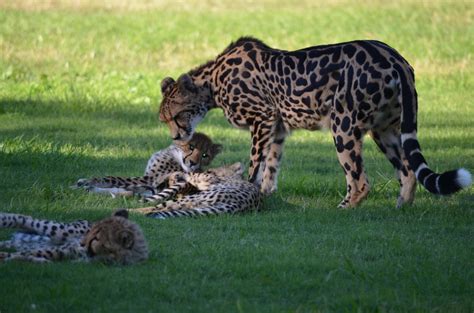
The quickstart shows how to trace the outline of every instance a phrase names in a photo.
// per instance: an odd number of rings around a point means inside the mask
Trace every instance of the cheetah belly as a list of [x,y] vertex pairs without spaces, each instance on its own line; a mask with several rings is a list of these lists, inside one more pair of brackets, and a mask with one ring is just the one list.
[[318,130],[325,128],[329,128],[329,116],[323,116],[322,118],[314,112],[312,114],[308,113],[302,114],[298,114],[296,117],[292,115],[288,115],[284,116],[282,114],[282,119],[285,124],[287,128],[292,130],[297,129]]
[[224,109],[224,114],[228,122],[233,126],[240,129],[246,130],[249,128],[250,124],[247,119],[243,117],[239,114],[237,114]]
[[281,117],[286,127],[291,130],[297,129],[318,130],[325,128],[329,128],[330,121],[329,114],[323,115],[319,114],[316,110],[308,107],[296,104],[292,104],[291,106],[286,106],[279,109]]

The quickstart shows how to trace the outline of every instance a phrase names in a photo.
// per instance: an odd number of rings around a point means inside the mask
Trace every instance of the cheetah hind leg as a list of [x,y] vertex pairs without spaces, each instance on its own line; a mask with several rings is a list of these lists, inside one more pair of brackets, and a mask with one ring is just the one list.
[[[32,262],[41,263],[46,263],[50,261],[45,258],[40,256],[36,256],[28,252],[10,252],[0,251],[0,262],[6,262],[15,260]],[[10,242],[12,241],[4,241],[0,242],[0,248],[5,249],[13,249],[16,247]]]
[[71,189],[83,189],[89,192],[101,194],[109,194],[114,198],[118,196],[124,196],[129,197],[133,196],[134,192],[121,187],[117,187],[110,183],[108,184],[101,182],[97,179],[92,179],[82,178],[77,181],[75,185],[70,186]]
[[90,178],[92,179],[82,178],[77,181],[75,185],[69,187],[73,189],[83,189],[89,192],[101,194],[109,194],[112,198],[121,197],[131,197],[135,195],[139,195],[145,197],[153,195],[156,191],[152,186],[152,179],[150,176],[134,177],[107,176],[100,178]]
[[271,194],[277,190],[277,181],[279,168],[282,155],[283,145],[287,134],[285,129],[281,121],[275,125],[275,127],[273,140],[266,155],[266,159],[264,165],[263,175],[263,179],[261,189],[265,194]]
[[183,199],[180,199],[176,200],[168,200],[151,207],[146,207],[133,209],[129,209],[130,211],[147,215],[148,214],[165,210],[178,210],[184,208],[192,207],[193,203],[189,203],[188,201],[183,201]]
[[147,218],[148,217],[159,219],[164,219],[178,217],[192,217],[203,216],[216,215],[226,213],[232,213],[236,210],[230,205],[222,203],[210,206],[206,207],[196,207],[188,209],[178,209],[174,210],[170,209],[164,209],[153,212],[146,214]]
[[411,204],[414,200],[416,188],[416,178],[415,174],[409,165],[401,145],[401,139],[398,130],[390,130],[383,132],[372,131],[372,136],[379,148],[385,155],[395,169],[400,186],[400,193],[397,202],[397,208],[399,208],[405,204]]
[[154,206],[150,207],[136,208],[135,209],[133,208],[127,209],[128,211],[133,212],[144,214],[148,214],[155,211],[156,209],[156,207]]
[[132,190],[128,190],[123,188],[115,188],[117,187],[109,188],[91,187],[87,190],[90,192],[101,194],[109,194],[112,198],[121,197],[121,196],[126,197],[131,197],[135,194]]

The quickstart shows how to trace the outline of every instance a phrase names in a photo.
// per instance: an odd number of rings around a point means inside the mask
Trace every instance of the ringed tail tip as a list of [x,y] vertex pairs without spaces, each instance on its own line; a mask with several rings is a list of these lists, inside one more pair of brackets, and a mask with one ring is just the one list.
[[461,189],[464,188],[471,186],[472,182],[472,176],[470,172],[464,168],[461,168],[457,170],[456,182]]

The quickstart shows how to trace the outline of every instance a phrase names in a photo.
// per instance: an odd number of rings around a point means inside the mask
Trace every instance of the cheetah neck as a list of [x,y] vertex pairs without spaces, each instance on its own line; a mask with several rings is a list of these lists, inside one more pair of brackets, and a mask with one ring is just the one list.
[[210,83],[211,81],[212,74],[214,70],[215,62],[216,61],[212,60],[195,68],[188,72],[188,73],[193,79],[194,83],[200,86],[203,86]]
[[198,86],[200,86],[204,88],[208,88],[209,92],[209,99],[206,105],[206,110],[212,109],[217,107],[217,106],[214,100],[214,92],[215,88],[213,78],[215,78],[214,69],[215,69],[216,61],[212,60],[192,70],[188,73],[192,78],[194,83]]

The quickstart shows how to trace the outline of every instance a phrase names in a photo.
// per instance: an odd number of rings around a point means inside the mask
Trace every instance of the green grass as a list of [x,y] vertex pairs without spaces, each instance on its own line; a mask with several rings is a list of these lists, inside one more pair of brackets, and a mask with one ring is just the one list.
[[[419,138],[426,158],[434,169],[441,171],[462,166],[474,171],[474,60],[474,4],[467,2],[366,2],[334,1],[323,2],[266,0],[255,4],[245,1],[192,1],[174,5],[172,0],[144,0],[135,5],[119,0],[102,6],[91,0],[69,5],[67,0],[47,1],[40,7],[30,0],[0,2],[0,210],[68,221],[79,218],[98,219],[108,215],[114,208],[139,206],[135,200],[113,199],[67,188],[78,178],[108,174],[139,175],[152,152],[170,144],[167,126],[157,123],[157,107],[160,100],[159,83],[164,76],[176,76],[210,59],[241,35],[253,35],[276,47],[289,49],[361,38],[379,39],[392,45],[408,59],[416,70],[419,99]],[[277,193],[265,200],[262,212],[197,219],[154,220],[132,215],[143,228],[150,243],[150,261],[132,267],[109,267],[99,264],[64,263],[49,265],[14,263],[0,265],[0,312],[327,312],[407,312],[472,312],[474,308],[474,197],[473,188],[448,198],[435,197],[419,187],[414,205],[395,210],[398,187],[391,167],[368,137],[365,146],[365,162],[373,189],[369,197],[357,210],[335,210],[344,193],[344,176],[337,161],[332,139],[327,132],[296,131],[287,141]],[[239,161],[248,162],[250,134],[230,127],[219,110],[209,114],[199,128],[225,147],[213,164],[218,165]],[[10,231],[0,231],[1,238],[7,238]]]

